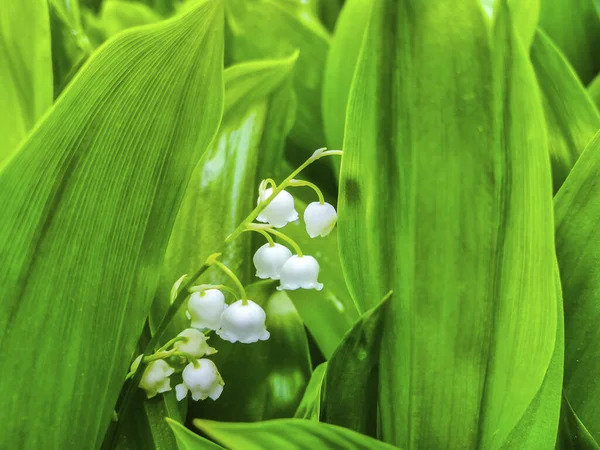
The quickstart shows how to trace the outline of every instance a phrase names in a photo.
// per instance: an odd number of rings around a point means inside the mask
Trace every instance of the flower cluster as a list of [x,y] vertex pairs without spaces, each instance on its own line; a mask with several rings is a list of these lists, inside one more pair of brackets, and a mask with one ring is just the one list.
[[[128,377],[132,377],[142,361],[147,363],[139,384],[149,398],[171,390],[171,376],[181,374],[181,382],[175,386],[176,399],[181,400],[190,393],[193,400],[218,399],[223,390],[224,382],[214,362],[207,358],[217,351],[208,344],[209,334],[214,331],[221,339],[234,343],[249,344],[269,339],[270,334],[266,327],[266,313],[260,305],[247,297],[243,286],[236,275],[218,259],[219,254],[213,254],[207,261],[206,265],[218,268],[233,281],[237,289],[224,285],[200,285],[189,288],[190,295],[187,304],[186,316],[191,325],[149,357],[138,356],[132,364]],[[279,280],[278,290],[316,289],[321,291],[323,284],[318,281],[320,266],[313,256],[303,254],[298,244],[278,229],[300,219],[295,207],[294,197],[284,189],[288,187],[306,186],[312,188],[318,195],[320,201],[311,203],[305,208],[304,219],[307,233],[311,238],[327,236],[333,229],[337,220],[336,209],[325,201],[318,187],[307,181],[296,180],[292,177],[313,161],[329,154],[340,154],[340,151],[325,152],[322,148],[278,187],[272,179],[264,180],[260,183],[256,208],[238,229],[257,232],[264,236],[267,242],[256,251],[253,260],[257,278]],[[228,305],[223,290],[235,295],[235,300]],[[275,237],[290,245],[295,253],[283,244],[274,242]],[[176,297],[183,277],[173,286]],[[259,223],[251,223],[254,217]]]

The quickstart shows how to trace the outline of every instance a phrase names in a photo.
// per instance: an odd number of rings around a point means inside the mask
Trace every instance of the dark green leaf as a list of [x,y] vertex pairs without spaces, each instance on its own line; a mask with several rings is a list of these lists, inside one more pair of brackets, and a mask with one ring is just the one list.
[[324,380],[328,362],[325,362],[316,367],[316,368],[313,372],[308,385],[305,391],[301,401],[294,415],[294,418],[314,420],[314,421],[319,422],[321,409],[321,400]]
[[596,106],[596,107],[600,109],[600,74],[598,74],[590,84],[588,87],[588,92],[592,100]]
[[541,386],[555,348],[557,303],[554,285],[551,178],[543,113],[532,67],[512,27],[506,5],[501,5],[492,37],[476,1],[442,3],[382,0],[374,5],[350,95],[340,185],[339,232],[342,261],[350,292],[365,311],[392,288],[395,296],[385,320],[380,367],[380,394],[381,434],[384,440],[406,448],[477,448],[492,449],[501,447],[529,406]]
[[574,411],[596,440],[600,442],[600,376],[600,335],[597,330],[600,319],[600,272],[598,262],[600,258],[599,232],[600,212],[600,132],[593,139],[583,152],[555,198],[556,250],[559,265],[563,291],[565,318],[565,367],[564,384],[565,392]]
[[380,304],[363,314],[357,322],[345,336],[342,342],[329,361],[326,373],[323,412],[320,421],[345,427],[376,438],[377,432],[377,405],[379,362],[381,358],[380,349],[384,315],[387,314],[391,291]]
[[552,164],[554,191],[558,191],[584,148],[600,127],[600,115],[576,75],[560,52],[541,29],[537,33],[531,49],[531,59],[542,94],[546,119],[549,135],[549,147]]
[[224,448],[194,433],[175,421],[167,419],[168,423],[176,437],[179,449],[182,450],[220,450]]
[[246,423],[228,423],[197,419],[193,421],[197,427],[230,450],[254,450],[277,449],[295,450],[314,449],[344,450],[348,449],[357,450],[391,450],[397,448],[344,428],[300,419],[287,419],[273,420],[254,424]]
[[580,77],[581,81],[585,84],[589,83],[600,70],[600,58],[598,58],[598,50],[600,46],[600,22],[597,7],[594,0],[541,0],[541,7],[539,25],[549,36],[563,52]]
[[93,55],[39,126],[0,173],[0,254],[5,268],[0,274],[0,365],[4,370],[0,383],[2,433],[0,437],[0,448],[98,448],[110,419],[157,286],[161,264],[176,211],[194,167],[216,133],[222,109],[223,10],[219,1],[203,2],[185,17],[141,30],[124,33]]
[[566,396],[563,396],[562,403],[562,408],[559,441],[556,449],[565,450],[600,450],[600,447],[574,412]]

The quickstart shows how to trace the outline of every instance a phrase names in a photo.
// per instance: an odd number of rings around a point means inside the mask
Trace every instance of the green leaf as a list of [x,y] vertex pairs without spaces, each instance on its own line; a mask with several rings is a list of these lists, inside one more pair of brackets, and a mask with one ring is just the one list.
[[222,109],[223,6],[217,1],[204,2],[186,16],[156,26],[124,33],[93,55],[35,131],[0,173],[0,252],[5,268],[0,275],[0,349],[0,365],[5,371],[0,381],[0,394],[2,398],[0,448],[98,448],[113,413],[113,409],[153,297],[174,216],[193,169],[217,131]]
[[590,84],[588,87],[588,93],[594,103],[599,110],[600,108],[600,73],[599,73]]
[[500,448],[524,414],[541,386],[555,347],[557,302],[554,284],[551,179],[543,112],[532,67],[513,30],[506,5],[501,5],[492,37],[476,1],[441,4],[414,0],[400,3],[391,0],[375,3],[350,94],[341,176],[339,208],[339,246],[348,288],[363,311],[371,307],[391,288],[395,295],[385,319],[380,376],[381,437],[403,448],[445,448],[451,441],[454,448]]
[[585,84],[591,81],[600,70],[600,58],[598,58],[598,49],[600,45],[600,22],[597,7],[594,0],[541,0],[541,7],[539,25],[549,36],[552,40],[561,50],[579,75],[581,81]]
[[[325,285],[321,291],[307,290],[301,289],[287,292],[304,323],[314,338],[325,358],[329,359],[340,343],[343,337],[352,326],[359,316],[356,306],[346,286],[340,263],[337,240],[337,234],[335,230],[325,238],[310,238],[306,232],[304,223],[289,223],[285,229],[285,233],[299,244],[304,253],[314,256],[319,262],[320,268],[319,280]],[[301,218],[307,205],[296,196],[302,192],[293,192],[296,197],[295,206]]]
[[517,426],[516,426],[501,449],[505,450],[540,449],[551,449],[555,448],[561,412],[561,404],[564,363],[564,323],[562,297],[559,274],[557,266],[555,281],[557,296],[557,327],[556,342],[552,358],[541,387]]
[[292,416],[300,402],[311,375],[311,369],[307,337],[302,322],[285,292],[275,290],[274,283],[263,281],[247,287],[248,296],[264,308],[267,315],[266,325],[271,335],[267,341],[260,341],[251,345],[233,344],[221,340],[210,343],[219,351],[212,357],[225,381],[225,388],[218,401],[190,402],[189,408],[192,417],[205,417],[218,420],[233,421],[255,421]]
[[562,403],[561,425],[558,445],[556,449],[565,450],[600,450],[600,447],[574,412],[566,396],[563,396]]
[[101,19],[106,37],[110,37],[122,31],[132,27],[156,23],[164,18],[160,15],[146,4],[123,0],[106,0],[103,5]]
[[531,51],[531,59],[542,94],[546,119],[549,135],[549,147],[552,164],[554,191],[557,192],[575,163],[582,151],[600,127],[600,115],[576,75],[560,52],[543,31],[539,30],[536,35]]
[[[511,12],[512,17],[515,30],[525,48],[529,48],[535,35],[539,17],[541,0],[506,0]],[[502,0],[480,0],[486,13],[493,19],[499,9],[501,9],[503,3]]]
[[224,448],[194,433],[177,422],[167,418],[166,420],[175,435],[180,450],[219,450]]
[[0,102],[2,106],[0,114],[0,167],[14,151],[44,112],[53,104],[53,85],[50,25],[47,0],[23,0],[21,1],[3,1],[0,13],[0,82]]
[[357,322],[345,336],[342,342],[328,363],[325,384],[323,412],[320,421],[345,427],[376,438],[377,432],[377,402],[379,362],[381,358],[380,349],[384,314],[386,314],[392,293],[390,291],[380,304],[363,314]]
[[600,221],[600,185],[598,181],[600,174],[600,133],[598,133],[585,149],[561,188],[555,198],[556,250],[559,265],[563,291],[565,318],[565,363],[564,386],[565,392],[575,413],[587,428],[596,441],[600,442],[600,378],[592,374],[600,374],[600,335],[597,331],[600,318],[600,271],[598,265],[600,254],[598,221]]
[[234,450],[293,449],[330,449],[340,450],[344,449],[363,450],[391,450],[397,448],[371,438],[341,427],[299,419],[287,419],[273,420],[254,424],[246,423],[227,423],[196,419],[194,425],[229,449]]
[[347,102],[365,30],[373,2],[369,0],[347,0],[337,22],[327,58],[323,90],[323,116],[325,132],[327,137],[327,143],[330,148],[342,148],[344,135]]
[[[250,234],[246,233],[220,250],[221,243],[247,215],[255,205],[260,179],[272,176],[276,166],[282,158],[283,146],[293,120],[295,109],[291,87],[291,73],[296,61],[296,54],[283,59],[246,63],[228,68],[225,72],[225,107],[223,120],[218,135],[201,162],[195,169],[176,219],[164,262],[160,285],[152,310],[151,323],[153,331],[168,309],[171,285],[182,275],[194,273],[204,262],[209,255],[218,250],[224,254],[220,260],[233,270],[243,282],[248,282],[254,274],[251,270],[251,243]],[[173,322],[166,340],[175,335],[187,325],[182,310],[178,318]],[[203,278],[201,282],[218,283],[224,281],[220,272]]]
[[314,150],[323,146],[325,141],[321,113],[321,96],[323,72],[329,43],[329,36],[327,31],[314,15],[308,14],[305,7],[298,3],[278,0],[226,0],[226,15],[232,35],[232,40],[230,50],[233,61],[238,62],[253,59],[280,57],[289,56],[295,49],[300,51],[299,58],[294,73],[294,86],[298,101],[298,110],[295,124],[289,137],[302,149],[311,151],[302,153],[302,159],[310,155]]
[[294,418],[313,420],[319,423],[321,408],[321,400],[326,371],[328,362],[324,362],[317,366],[313,372],[308,385],[305,391],[301,401],[294,415]]

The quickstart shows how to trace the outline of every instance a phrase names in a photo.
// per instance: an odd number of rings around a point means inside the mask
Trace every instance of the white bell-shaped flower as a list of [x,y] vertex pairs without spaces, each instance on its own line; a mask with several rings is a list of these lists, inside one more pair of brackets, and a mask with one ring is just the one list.
[[179,333],[178,336],[187,338],[187,341],[178,341],[173,344],[173,347],[178,351],[187,353],[197,358],[201,358],[202,356],[209,355],[216,353],[216,350],[208,345],[207,341],[209,338],[205,334],[194,328],[188,328]]
[[223,390],[224,382],[215,364],[210,359],[197,359],[198,367],[194,367],[193,363],[188,364],[184,369],[182,373],[183,382],[175,386],[176,396],[177,400],[180,401],[187,396],[188,392],[191,392],[192,399],[196,401],[205,399],[209,397],[215,401],[219,398]]
[[[174,374],[174,369],[161,359],[149,363],[145,369],[140,382],[138,386],[146,392],[147,398],[151,398],[160,393],[166,392],[171,390],[170,381],[170,375]],[[139,355],[132,364],[130,370],[133,371],[137,370],[142,359],[143,355]]]
[[300,288],[305,289],[315,289],[319,291],[323,288],[323,284],[317,281],[320,268],[318,262],[314,257],[307,255],[300,256],[295,255],[288,259],[281,269],[280,276],[280,286],[276,289],[281,290],[296,290]]
[[304,219],[307,232],[312,239],[318,236],[326,237],[333,229],[337,220],[337,214],[335,209],[331,204],[327,203],[311,202],[306,208],[304,212]]
[[251,300],[247,300],[245,305],[242,300],[238,300],[229,306],[223,314],[222,319],[222,328],[216,332],[221,338],[230,342],[253,343],[259,340],[267,340],[271,334],[267,331],[265,326],[266,314],[262,307]]
[[222,292],[217,289],[210,289],[200,292],[194,292],[190,297],[188,303],[187,316],[191,321],[191,326],[195,328],[202,329],[206,328],[213,330],[219,329],[221,324],[221,316],[226,308],[225,298]]
[[[298,219],[298,214],[294,206],[294,199],[292,195],[284,190],[276,196],[258,216],[256,220],[260,222],[267,223],[277,228],[284,227],[287,223],[292,222]],[[257,205],[261,202],[269,198],[273,192],[273,188],[266,188],[258,198]]]
[[274,280],[279,280],[281,267],[292,255],[291,251],[286,247],[280,244],[276,243],[272,246],[268,243],[260,247],[254,255],[253,260],[256,270],[256,276],[262,279],[266,279],[270,278]]

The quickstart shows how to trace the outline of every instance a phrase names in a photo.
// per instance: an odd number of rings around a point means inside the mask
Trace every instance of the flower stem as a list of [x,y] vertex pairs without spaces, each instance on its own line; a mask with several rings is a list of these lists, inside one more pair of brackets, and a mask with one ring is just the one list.
[[194,368],[198,368],[200,365],[195,357],[189,353],[180,351],[174,353],[174,356],[180,356],[184,357],[187,361],[193,364]]
[[245,305],[247,302],[247,296],[244,288],[242,284],[238,278],[229,268],[219,261],[215,259],[212,264],[217,267],[232,279],[232,280],[236,285],[238,289],[241,296],[242,301]]
[[308,181],[300,180],[291,180],[289,185],[293,187],[300,187],[304,186],[309,187],[315,191],[319,199],[320,204],[323,205],[325,201],[324,202],[324,197],[321,190],[314,184]]
[[215,289],[224,290],[230,293],[235,296],[239,295],[238,294],[235,290],[228,286],[223,284],[217,285],[204,284],[202,285],[194,286],[189,289],[190,292],[200,292],[201,296],[205,295],[205,291],[211,289]]
[[299,257],[303,257],[303,253],[300,247],[293,239],[281,232],[272,228],[266,228],[266,231],[278,237],[286,242],[291,245],[294,250]]
[[264,236],[268,242],[270,247],[274,247],[275,243],[273,239],[264,229],[260,228],[254,228],[250,226],[254,224],[249,224],[247,229],[243,230],[244,232],[248,231],[252,231],[257,232]]
[[245,230],[247,225],[253,221],[268,205],[275,197],[289,185],[290,181],[296,177],[299,173],[311,164],[321,158],[327,156],[338,156],[342,155],[342,150],[327,150],[324,148],[317,150],[301,165],[288,176],[280,185],[273,189],[271,196],[258,204],[254,209],[238,226],[225,240],[225,244],[235,239]]

